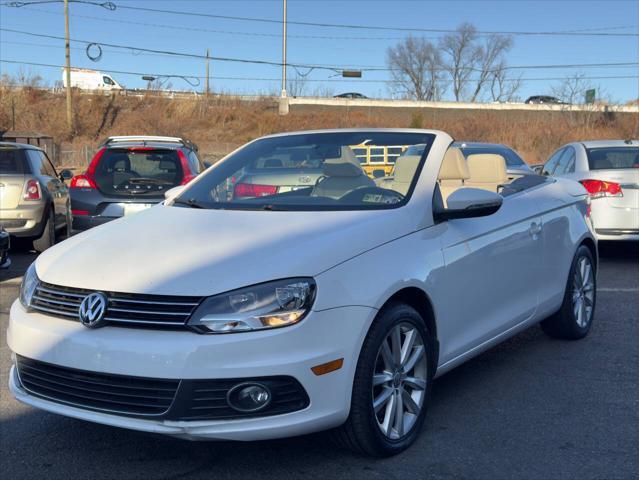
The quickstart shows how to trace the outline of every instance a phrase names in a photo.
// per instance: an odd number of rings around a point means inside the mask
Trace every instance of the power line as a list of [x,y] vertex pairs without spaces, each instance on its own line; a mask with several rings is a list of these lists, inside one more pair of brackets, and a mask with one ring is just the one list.
[[[172,10],[122,5],[117,6],[111,2],[105,2],[105,4],[122,9],[176,15],[212,18],[237,21],[253,22],[275,24],[282,24],[283,20],[255,17],[248,17],[213,14],[199,12]],[[333,28],[363,30],[373,30],[442,33],[457,33],[456,29],[442,29],[409,27],[373,25],[343,24],[297,21],[288,20],[287,24],[311,27]],[[639,33],[618,33],[583,31],[475,31],[479,35],[491,35],[498,34],[518,36],[583,36],[606,37],[639,37]],[[40,0],[29,2],[5,2],[1,5],[20,7],[48,3],[58,3],[63,0]],[[102,6],[102,3],[83,0],[70,0],[75,3],[88,3]]]
[[[339,24],[312,22],[294,21],[288,20],[287,23],[293,25],[349,29],[372,30],[399,31],[427,32],[436,33],[456,33],[456,29],[432,29],[424,28],[379,26],[348,24]],[[531,36],[582,36],[611,37],[639,37],[639,33],[624,33],[563,31],[546,32],[538,31],[477,31],[476,33],[480,35],[490,35],[497,34]],[[231,16],[172,10],[157,9],[153,8],[129,6],[122,5],[117,8],[141,11],[179,15],[215,18],[230,20],[280,24],[283,20],[252,17]]]
[[[571,68],[588,68],[611,67],[639,66],[639,62],[611,62],[607,63],[560,64],[534,65],[507,66],[503,68],[511,70],[544,69]],[[76,39],[70,39],[74,42],[90,45],[105,46],[113,48],[126,49],[135,52],[146,52],[164,55],[198,59],[206,59],[205,55],[164,50],[151,49],[126,45],[122,45]],[[241,63],[267,65],[281,67],[282,62],[272,61],[232,58],[231,57],[208,57],[212,60]],[[343,66],[307,63],[305,64],[288,62],[288,65],[294,68],[328,70],[328,71],[337,72],[342,70]],[[65,38],[57,36],[4,28],[0,28],[0,31],[4,31],[38,37],[61,40]],[[376,67],[372,66],[361,69],[364,71],[391,71],[392,69],[385,67]],[[472,68],[468,68],[468,70],[475,71],[481,71],[480,69]]]
[[[330,82],[351,83],[355,82],[360,83],[398,83],[397,81],[391,80],[344,79],[306,79],[303,81],[312,82]],[[136,72],[105,69],[100,69],[104,72],[123,75],[142,76],[170,77],[181,78],[185,75],[142,72]],[[258,81],[280,81],[280,78],[257,77],[211,76],[212,79],[225,80]],[[14,60],[0,59],[0,63],[36,66],[50,68],[65,68],[61,65],[57,65],[41,63]],[[639,75],[613,75],[609,76],[598,76],[580,77],[581,79],[586,80],[621,79],[639,79]],[[566,80],[567,77],[532,77],[530,78],[524,78],[508,79],[505,81],[559,81]],[[193,78],[202,79],[206,78],[205,76],[189,75],[186,78]],[[477,79],[469,79],[473,82]]]

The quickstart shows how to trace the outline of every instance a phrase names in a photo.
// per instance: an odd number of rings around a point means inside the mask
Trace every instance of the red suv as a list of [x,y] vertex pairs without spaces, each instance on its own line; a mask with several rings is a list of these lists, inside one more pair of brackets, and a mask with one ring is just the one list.
[[180,138],[151,136],[120,136],[109,138],[103,142],[84,173],[76,176],[71,180],[70,191],[74,230],[85,230],[117,218],[142,210],[162,201],[166,191],[176,186],[186,184],[201,172],[207,166],[197,157],[197,146],[191,142]]

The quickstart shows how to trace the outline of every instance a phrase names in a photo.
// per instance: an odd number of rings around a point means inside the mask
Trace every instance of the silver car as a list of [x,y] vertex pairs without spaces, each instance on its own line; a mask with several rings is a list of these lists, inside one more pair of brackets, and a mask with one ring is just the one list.
[[639,140],[606,140],[598,141],[575,142],[563,146],[553,153],[543,167],[542,174],[569,178],[579,181],[590,194],[593,222],[599,240],[639,240]]
[[34,146],[0,141],[0,223],[9,234],[16,240],[16,244],[23,243],[41,253],[54,243],[58,232],[69,234],[72,220],[69,196],[65,180],[72,177],[72,173],[67,170],[58,173],[44,151]]

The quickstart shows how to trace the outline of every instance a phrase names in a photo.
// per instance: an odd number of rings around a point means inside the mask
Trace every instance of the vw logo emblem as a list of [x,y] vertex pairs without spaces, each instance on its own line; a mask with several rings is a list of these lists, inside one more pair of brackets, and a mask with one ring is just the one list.
[[311,182],[311,178],[312,177],[304,175],[306,176],[301,176],[297,179],[302,183],[309,183]]
[[79,308],[79,318],[82,324],[88,328],[97,328],[104,325],[104,321],[103,320],[107,306],[107,299],[106,295],[100,292],[95,292],[85,297],[82,301]]

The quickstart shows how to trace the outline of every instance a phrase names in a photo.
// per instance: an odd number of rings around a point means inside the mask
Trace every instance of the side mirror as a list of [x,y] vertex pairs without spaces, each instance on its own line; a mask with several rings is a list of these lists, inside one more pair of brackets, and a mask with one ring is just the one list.
[[73,177],[74,176],[72,171],[68,169],[65,169],[60,172],[60,179],[64,181],[72,179]]
[[460,188],[452,193],[446,200],[447,206],[435,205],[434,217],[438,220],[446,220],[466,218],[473,218],[491,215],[498,211],[503,202],[503,198],[498,194],[494,192],[486,190],[474,188]]
[[386,176],[385,170],[381,169],[376,169],[372,171],[373,178],[378,179],[378,178],[382,178]]
[[171,200],[181,194],[185,187],[185,185],[180,185],[175,187],[174,187],[164,192],[165,201],[166,200]]

